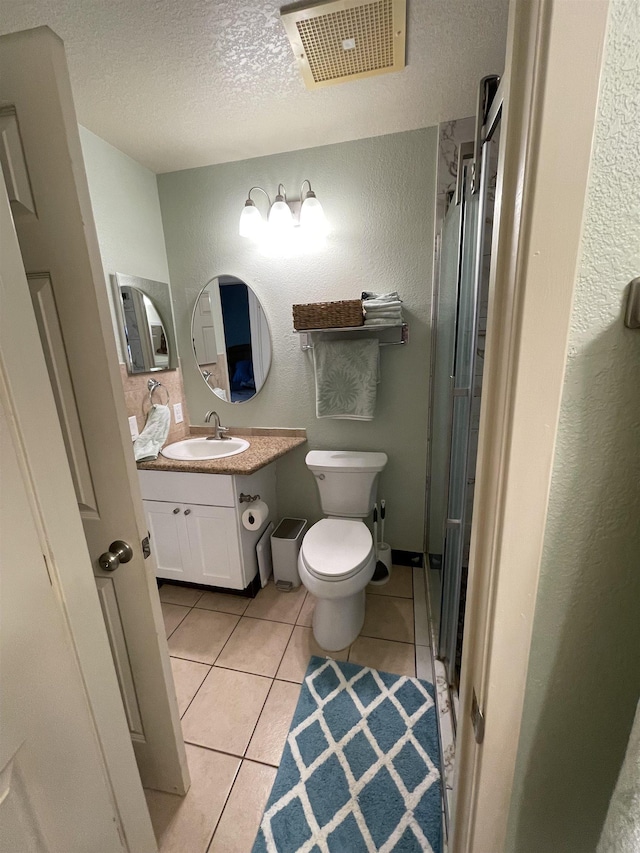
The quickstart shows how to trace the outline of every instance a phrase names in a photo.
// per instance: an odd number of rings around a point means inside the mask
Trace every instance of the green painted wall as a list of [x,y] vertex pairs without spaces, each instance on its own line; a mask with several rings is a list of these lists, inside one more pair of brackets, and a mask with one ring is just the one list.
[[[437,128],[420,130],[161,175],[158,182],[180,351],[189,410],[193,423],[201,423],[207,409],[216,408],[224,425],[307,428],[310,448],[385,450],[390,461],[382,477],[379,493],[389,504],[387,538],[393,547],[422,551],[426,462],[430,295],[431,291]],[[381,350],[381,371],[376,418],[371,423],[316,419],[312,355],[301,352],[298,336],[292,333],[292,303],[357,298],[363,289],[400,291],[412,337],[408,346]],[[190,355],[190,317],[198,292],[213,276],[228,273],[249,282],[261,300],[271,328],[273,344],[272,368],[263,391],[252,401],[234,405],[220,401],[206,388]],[[270,255],[238,236],[238,219],[250,186],[261,185],[273,196],[279,182],[283,182],[292,198],[298,198],[300,183],[309,177],[333,228],[324,247],[314,252]],[[279,513],[316,519],[321,515],[314,481],[304,464],[305,448],[282,459],[278,464]]]
[[[112,314],[112,319],[116,316],[113,307],[113,295],[109,276],[116,272],[143,277],[158,281],[168,282],[168,271],[156,178],[154,173],[85,128],[81,126],[79,130],[89,189]],[[124,362],[118,330],[114,320],[114,332],[120,360]]]
[[[584,229],[582,255],[576,291],[524,710],[524,715],[511,805],[508,851],[515,853],[594,853],[625,749],[640,689],[640,332],[625,329],[622,321],[627,283],[640,272],[640,5],[634,0],[612,0]],[[568,139],[567,168],[572,164]]]

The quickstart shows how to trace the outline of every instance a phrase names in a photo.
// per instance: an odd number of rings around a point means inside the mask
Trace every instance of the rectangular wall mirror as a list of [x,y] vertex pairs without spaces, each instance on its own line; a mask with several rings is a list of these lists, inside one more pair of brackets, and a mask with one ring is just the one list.
[[156,281],[120,273],[114,273],[112,280],[119,330],[128,373],[134,374],[177,369],[178,365],[178,357],[170,290],[168,283]]

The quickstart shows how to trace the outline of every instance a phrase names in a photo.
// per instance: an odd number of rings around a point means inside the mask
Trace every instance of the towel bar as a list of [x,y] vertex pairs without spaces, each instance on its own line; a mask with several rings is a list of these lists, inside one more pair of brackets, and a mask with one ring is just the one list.
[[354,332],[366,332],[376,334],[380,332],[386,332],[391,329],[396,329],[400,331],[400,339],[392,341],[380,341],[379,346],[381,347],[403,345],[408,342],[409,332],[408,325],[405,323],[400,324],[390,324],[386,326],[381,325],[338,328],[329,328],[305,330],[294,330],[294,333],[301,336],[300,341],[301,350],[306,351],[311,350],[315,347],[311,341],[311,334],[342,334]]
[[147,386],[149,390],[149,402],[152,407],[154,404],[153,395],[155,391],[161,388],[165,391],[167,397],[166,402],[162,405],[169,405],[170,397],[169,393],[166,387],[162,385],[159,381],[150,378],[148,381]]

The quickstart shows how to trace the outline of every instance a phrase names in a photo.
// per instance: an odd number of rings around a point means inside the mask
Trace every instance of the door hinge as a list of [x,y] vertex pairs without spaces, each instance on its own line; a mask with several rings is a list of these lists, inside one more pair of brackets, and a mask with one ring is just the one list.
[[485,717],[479,706],[475,691],[474,689],[472,701],[471,716],[476,743],[480,744],[483,742],[485,730]]

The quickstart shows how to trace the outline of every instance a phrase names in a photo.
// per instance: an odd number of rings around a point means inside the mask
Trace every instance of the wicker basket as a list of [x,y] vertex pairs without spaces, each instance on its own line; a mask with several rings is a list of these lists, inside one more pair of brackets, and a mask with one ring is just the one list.
[[353,300],[314,303],[293,305],[293,322],[295,330],[354,327],[364,325],[364,319],[361,299]]

